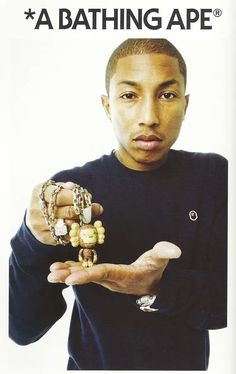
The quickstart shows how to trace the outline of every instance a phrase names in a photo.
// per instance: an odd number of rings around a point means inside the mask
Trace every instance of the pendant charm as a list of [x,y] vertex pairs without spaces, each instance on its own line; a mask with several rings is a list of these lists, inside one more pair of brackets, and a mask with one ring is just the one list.
[[97,262],[97,255],[96,251],[92,249],[93,250],[86,248],[82,248],[79,253],[79,262],[81,262],[83,267],[90,267]]
[[82,219],[83,223],[88,224],[91,222],[92,214],[92,206],[90,206],[88,207],[83,209],[82,212]]
[[60,218],[58,218],[56,223],[54,227],[55,231],[55,235],[59,236],[63,236],[67,234],[68,230],[67,231],[67,227],[64,221],[64,219]]
[[79,223],[73,223],[71,227],[70,236],[70,240],[72,247],[76,247],[80,245],[82,247],[79,253],[79,262],[81,262],[82,266],[86,267],[90,267],[97,262],[97,254],[94,248],[97,244],[103,244],[105,237],[105,230],[103,226],[101,221],[95,221],[94,224],[82,224],[80,227]]

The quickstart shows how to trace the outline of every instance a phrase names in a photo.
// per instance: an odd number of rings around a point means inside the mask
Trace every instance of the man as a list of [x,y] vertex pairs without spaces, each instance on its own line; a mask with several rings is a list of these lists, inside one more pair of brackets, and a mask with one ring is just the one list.
[[[165,39],[129,39],[122,43],[113,53],[108,63],[106,74],[107,96],[102,96],[103,106],[112,123],[119,147],[110,155],[73,169],[60,172],[54,176],[54,180],[63,185],[56,198],[55,217],[64,219],[69,230],[78,217],[73,208],[72,190],[76,182],[86,188],[93,196],[93,215],[100,215],[106,231],[105,243],[98,249],[99,264],[86,268],[77,260],[77,252],[71,245],[57,246],[44,219],[39,203],[40,185],[34,189],[31,203],[27,211],[26,220],[12,241],[12,248],[10,280],[10,336],[19,344],[28,344],[37,340],[62,316],[66,308],[62,290],[67,285],[73,285],[75,300],[69,336],[69,370],[91,369],[98,370],[207,370],[209,352],[208,329],[226,327],[226,236],[227,166],[224,157],[214,154],[205,154],[177,151],[170,149],[177,139],[190,98],[185,94],[186,80],[186,65],[179,51]],[[45,200],[48,204],[56,185],[45,187]]]

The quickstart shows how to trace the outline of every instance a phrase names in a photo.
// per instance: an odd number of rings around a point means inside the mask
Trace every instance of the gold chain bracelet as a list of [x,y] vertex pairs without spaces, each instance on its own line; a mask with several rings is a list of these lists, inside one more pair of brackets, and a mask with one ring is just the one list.
[[[89,223],[91,220],[91,205],[92,205],[91,201],[92,195],[84,188],[77,184],[76,184],[73,190],[73,204],[75,213],[79,216],[79,223],[80,227],[83,223]],[[86,217],[86,215],[87,214],[90,216]]]
[[[70,242],[66,240],[61,236],[57,236],[55,233],[55,212],[56,198],[58,193],[63,187],[52,180],[49,180],[43,184],[40,190],[39,198],[40,202],[41,210],[51,233],[52,238],[53,238],[57,245],[64,245],[64,246]],[[48,207],[45,200],[45,192],[46,188],[51,185],[52,185],[56,187],[52,193],[49,202]]]

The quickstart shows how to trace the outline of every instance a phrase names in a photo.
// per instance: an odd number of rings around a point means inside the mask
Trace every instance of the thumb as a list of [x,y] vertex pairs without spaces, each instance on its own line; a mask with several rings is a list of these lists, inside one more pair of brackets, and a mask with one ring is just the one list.
[[179,247],[172,243],[167,241],[162,241],[155,244],[152,250],[154,256],[155,254],[161,259],[175,259],[180,257],[182,252],[181,251]]
[[181,255],[181,251],[179,247],[174,244],[170,242],[165,241],[161,241],[161,242],[156,243],[152,249],[150,251],[149,263],[151,259],[151,261],[154,265],[156,267],[163,272],[168,264],[170,259],[176,259],[180,257]]
[[150,265],[150,264],[155,267],[158,266],[162,267],[166,267],[169,261],[169,259],[176,259],[180,257],[181,255],[181,251],[179,247],[174,244],[170,242],[165,241],[161,241],[161,242],[156,243],[153,248],[143,253],[133,264],[140,266],[141,265]]

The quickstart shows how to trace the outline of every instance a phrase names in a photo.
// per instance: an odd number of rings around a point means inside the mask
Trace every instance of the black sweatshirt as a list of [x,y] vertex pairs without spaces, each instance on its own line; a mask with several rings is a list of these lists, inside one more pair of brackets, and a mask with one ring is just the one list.
[[[170,241],[181,248],[182,254],[180,258],[169,262],[161,280],[159,293],[154,306],[160,310],[152,313],[146,313],[140,310],[135,302],[136,297],[109,291],[101,286],[94,284],[74,286],[75,302],[71,322],[69,337],[69,357],[68,369],[113,370],[206,370],[208,365],[209,351],[208,330],[226,327],[226,255],[227,162],[223,157],[215,154],[202,154],[171,150],[165,164],[155,171],[145,172],[131,170],[122,165],[113,154],[88,163],[83,166],[60,172],[53,177],[57,181],[72,181],[86,187],[93,196],[93,202],[99,202],[104,209],[101,219],[106,229],[105,244],[97,247],[99,262],[107,262],[119,264],[128,264],[134,261],[144,252],[150,249],[159,241]],[[23,345],[31,343],[39,339],[65,313],[66,305],[61,291],[66,285],[47,283],[50,264],[56,261],[77,260],[78,249],[69,246],[48,246],[36,241],[24,222],[12,241],[12,253],[10,263],[10,336],[16,342]]]

